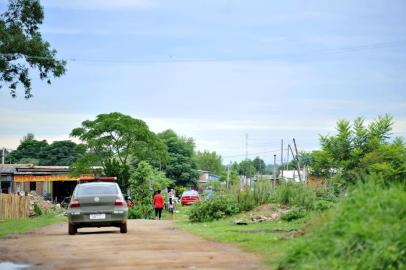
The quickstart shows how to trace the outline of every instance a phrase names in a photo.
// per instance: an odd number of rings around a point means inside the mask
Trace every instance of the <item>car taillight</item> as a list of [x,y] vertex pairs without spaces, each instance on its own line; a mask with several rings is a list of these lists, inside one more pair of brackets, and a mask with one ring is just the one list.
[[119,197],[116,197],[116,199],[114,205],[117,206],[126,206],[126,203],[123,198]]
[[76,198],[72,198],[72,199],[69,205],[69,208],[78,208],[80,207],[80,203],[79,202]]

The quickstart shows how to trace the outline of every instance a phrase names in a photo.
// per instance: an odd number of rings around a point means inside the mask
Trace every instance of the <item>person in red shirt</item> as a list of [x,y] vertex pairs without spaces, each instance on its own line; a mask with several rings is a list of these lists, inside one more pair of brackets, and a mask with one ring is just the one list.
[[155,218],[158,217],[160,221],[164,203],[164,199],[162,195],[161,194],[161,190],[158,190],[156,194],[154,195],[153,200],[154,207],[155,211]]

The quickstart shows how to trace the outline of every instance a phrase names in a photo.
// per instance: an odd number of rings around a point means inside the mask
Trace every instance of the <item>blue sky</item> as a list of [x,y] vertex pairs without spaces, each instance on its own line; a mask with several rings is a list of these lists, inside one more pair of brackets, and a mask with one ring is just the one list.
[[[273,151],[280,148],[280,140],[290,141],[294,136],[300,149],[311,150],[319,147],[319,134],[333,134],[336,120],[344,118],[352,120],[359,115],[371,120],[384,113],[392,114],[396,121],[393,135],[405,137],[406,127],[406,7],[406,1],[232,1],[95,0],[81,1],[43,0],[46,15],[41,30],[44,36],[58,52],[58,56],[68,60],[67,73],[49,86],[36,78],[33,89],[34,98],[25,101],[22,90],[16,99],[12,99],[6,89],[0,90],[0,146],[15,148],[24,134],[31,132],[39,139],[55,140],[68,139],[68,133],[86,119],[93,119],[97,114],[118,111],[144,120],[156,132],[171,128],[181,135],[194,137],[198,149],[215,150],[224,156],[224,161],[244,159],[245,149],[245,133],[249,133],[248,150],[251,158],[257,153],[269,163],[273,158]],[[6,2],[0,0],[0,10],[5,10]]]

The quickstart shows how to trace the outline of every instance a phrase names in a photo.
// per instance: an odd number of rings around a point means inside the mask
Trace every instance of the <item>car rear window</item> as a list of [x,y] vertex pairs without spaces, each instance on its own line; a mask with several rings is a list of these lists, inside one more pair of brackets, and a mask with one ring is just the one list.
[[117,194],[118,192],[116,185],[112,184],[111,185],[101,184],[93,184],[91,185],[83,185],[78,187],[77,194],[78,196],[89,195],[100,195]]
[[187,191],[183,192],[182,196],[198,196],[198,192],[196,191]]

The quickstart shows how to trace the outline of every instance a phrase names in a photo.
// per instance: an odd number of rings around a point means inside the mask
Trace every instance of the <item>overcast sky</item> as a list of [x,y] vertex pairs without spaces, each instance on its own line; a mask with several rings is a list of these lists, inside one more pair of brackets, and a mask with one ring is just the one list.
[[[58,52],[58,56],[68,61],[66,76],[53,81],[51,87],[35,78],[33,88],[34,98],[25,101],[21,88],[16,99],[11,98],[7,89],[0,89],[0,147],[16,148],[22,136],[29,132],[34,133],[37,139],[56,140],[69,139],[69,132],[83,121],[102,113],[117,111],[142,119],[156,132],[171,128],[179,134],[194,138],[198,149],[215,150],[223,156],[225,162],[244,159],[245,150],[245,134],[248,133],[248,151],[251,158],[257,153],[269,163],[273,158],[274,150],[279,149],[282,137],[287,142],[296,137],[299,150],[319,149],[319,134],[334,134],[335,122],[339,119],[353,119],[359,115],[371,120],[385,113],[393,115],[396,122],[393,135],[406,137],[406,1],[342,1],[247,1],[207,0],[203,1],[139,0],[48,0],[44,1],[45,19],[41,29],[43,36]],[[0,4],[1,12],[7,8],[4,0]]]

